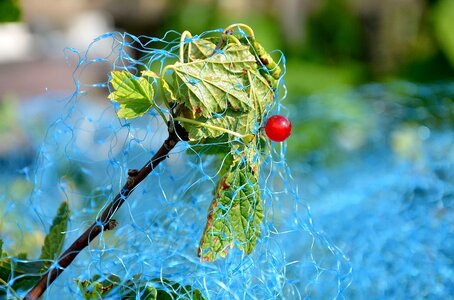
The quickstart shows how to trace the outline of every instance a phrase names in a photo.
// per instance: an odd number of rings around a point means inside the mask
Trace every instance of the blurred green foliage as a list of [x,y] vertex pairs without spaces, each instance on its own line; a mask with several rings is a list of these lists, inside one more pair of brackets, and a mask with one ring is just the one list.
[[0,299],[4,299],[5,295],[11,293],[15,296],[15,291],[27,290],[35,284],[39,279],[42,272],[46,271],[53,261],[60,255],[65,238],[67,225],[70,213],[68,204],[65,200],[60,206],[47,235],[45,237],[40,259],[34,260],[29,259],[26,245],[34,244],[34,240],[26,239],[22,244],[20,248],[21,252],[13,256],[8,254],[3,248],[2,232],[0,230]]
[[[355,95],[347,91],[342,91],[321,93],[315,96],[306,97],[303,101],[290,106],[291,113],[290,117],[293,121],[294,129],[291,137],[288,141],[288,157],[291,159],[310,161],[315,163],[330,164],[337,162],[363,147],[368,141],[369,135],[373,128],[377,126],[377,121],[370,103],[364,102],[360,95]],[[301,115],[299,116],[293,115],[296,113]]]
[[3,22],[15,22],[19,21],[21,16],[21,12],[19,2],[19,0],[0,0],[0,23]]
[[[188,30],[195,34],[209,29],[220,28],[235,22],[246,23],[253,28],[259,41],[269,51],[280,48],[286,57],[286,72],[285,77],[288,93],[285,105],[299,107],[291,117],[295,120],[293,137],[289,142],[290,155],[304,157],[325,148],[336,147],[342,144],[344,148],[367,143],[363,138],[368,128],[373,127],[376,114],[366,95],[352,95],[351,90],[357,86],[371,81],[385,83],[381,88],[390,89],[386,83],[407,81],[420,82],[448,81],[454,79],[454,0],[431,0],[359,1],[355,0],[285,1],[259,0],[241,1],[187,0],[167,0],[162,2],[163,8],[159,16],[136,21],[113,14],[116,25],[127,31],[137,35],[162,36],[169,28],[180,32]],[[69,185],[75,185],[90,197],[85,199],[94,209],[105,197],[102,192],[93,193],[93,186],[87,183],[86,176],[78,167],[66,166],[66,170],[58,170]],[[0,106],[4,122],[0,122],[0,133],[11,132],[11,106]],[[419,103],[420,110],[443,109],[449,112],[452,105],[452,96],[447,96],[448,101],[441,106],[433,106],[433,99]],[[396,95],[383,101],[396,102],[400,96]],[[0,0],[0,5],[18,3],[13,1]],[[439,122],[445,117],[438,114]],[[318,97],[307,97],[314,94]]]
[[293,134],[288,140],[288,159],[304,161],[316,164],[329,165],[350,160],[359,153],[366,153],[369,148],[381,149],[389,147],[399,156],[403,156],[407,159],[415,159],[419,157],[422,143],[433,133],[452,130],[454,122],[454,85],[450,83],[428,84],[415,84],[407,82],[394,82],[385,84],[375,84],[365,85],[360,88],[331,91],[303,97],[299,101],[289,105],[290,117],[293,121]]
[[138,34],[161,36],[170,28],[181,32],[187,29],[194,33],[204,31],[210,28],[222,28],[231,23],[240,22],[249,24],[255,31],[258,39],[268,51],[281,48],[287,57],[287,71],[286,78],[290,101],[296,101],[298,97],[323,90],[354,86],[372,81],[386,82],[397,80],[405,80],[421,82],[430,82],[454,78],[454,30],[454,0],[424,1],[410,1],[398,0],[386,2],[380,1],[331,0],[309,1],[288,1],[283,2],[267,0],[261,1],[229,2],[205,0],[168,0],[161,21],[152,20],[155,25],[145,24],[141,27],[128,27],[127,23],[121,24],[126,30]]
[[436,37],[441,47],[453,66],[454,66],[454,35],[453,31],[454,25],[454,1],[450,0],[440,0],[434,8],[433,15],[434,24],[435,32]]
[[0,101],[0,136],[1,136],[5,135],[14,130],[14,127],[17,123],[15,118],[16,108],[16,104],[13,100],[5,99],[4,101]]
[[[27,205],[26,201],[27,197],[31,192],[33,187],[32,184],[21,177],[13,178],[6,178],[2,177],[2,182],[0,185],[0,213],[0,238],[4,240],[5,244],[4,249],[17,252],[22,251],[34,255],[39,251],[39,246],[45,238],[40,230],[23,230],[23,227],[31,225],[18,220],[18,217]],[[28,243],[24,243],[24,241],[32,241]]]
[[365,50],[365,41],[360,21],[348,7],[346,1],[332,0],[326,0],[321,2],[321,9],[310,16],[307,24],[308,28],[308,34],[306,46],[304,50],[304,57],[309,60],[336,64],[351,61],[363,59]]

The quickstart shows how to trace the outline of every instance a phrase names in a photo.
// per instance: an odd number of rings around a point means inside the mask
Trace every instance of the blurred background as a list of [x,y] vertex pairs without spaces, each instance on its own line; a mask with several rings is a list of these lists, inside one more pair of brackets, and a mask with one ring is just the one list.
[[[318,93],[325,95],[334,90],[339,100],[333,100],[329,96],[315,102],[324,111],[320,125],[314,115],[309,122],[295,124],[298,137],[290,141],[289,148],[297,155],[320,149],[335,138],[324,136],[329,130],[320,135],[319,126],[355,136],[348,144],[352,147],[361,144],[362,139],[358,131],[346,130],[335,120],[323,120],[323,118],[333,118],[332,114],[341,111],[346,118],[363,118],[368,121],[362,110],[367,101],[359,99],[357,104],[343,96],[355,87],[371,82],[395,85],[403,81],[425,84],[447,82],[454,78],[454,2],[447,0],[389,0],[321,0],[254,1],[166,0],[151,1],[137,0],[127,2],[114,0],[42,2],[23,0],[0,0],[0,95],[4,127],[11,126],[14,103],[40,98],[41,102],[59,95],[69,95],[74,89],[72,74],[78,62],[74,57],[68,57],[69,47],[83,52],[97,36],[110,31],[126,31],[133,34],[161,37],[168,30],[202,32],[208,29],[221,28],[235,22],[245,22],[253,27],[259,40],[268,50],[279,49],[284,52],[288,63],[285,78],[288,91],[287,105],[304,102],[304,97]],[[91,68],[89,76],[92,82],[105,81],[106,68]],[[0,154],[8,151],[6,144],[26,143],[16,135],[11,142],[1,145]],[[295,116],[298,120],[309,117],[310,113]]]
[[[268,49],[281,49],[287,57],[288,72],[286,78],[290,98],[306,95],[316,91],[341,87],[349,87],[372,81],[385,81],[406,80],[417,82],[430,82],[452,78],[454,74],[454,40],[452,31],[453,5],[451,0],[399,0],[391,1],[369,0],[324,0],[320,1],[298,0],[276,1],[266,0],[238,1],[185,0],[181,1],[163,0],[151,1],[135,0],[127,3],[113,0],[45,2],[1,0],[0,13],[2,24],[0,34],[2,48],[0,53],[1,73],[0,90],[3,96],[8,93],[23,97],[42,93],[43,86],[53,90],[72,89],[71,80],[65,81],[67,72],[63,63],[63,48],[85,49],[95,37],[108,31],[126,31],[136,35],[163,36],[167,30],[202,32],[210,28],[221,28],[235,22],[244,22],[252,26],[261,42]],[[38,81],[33,71],[45,65],[47,69]],[[14,79],[16,74],[21,74],[21,79],[26,81],[27,90]]]
[[[65,110],[65,101],[75,90],[73,74],[79,58],[71,48],[83,52],[96,37],[110,31],[125,31],[133,34],[161,37],[169,30],[199,32],[240,22],[249,24],[267,50],[280,49],[286,56],[285,81],[288,93],[284,104],[293,123],[293,133],[287,144],[286,153],[303,198],[312,208],[315,221],[350,258],[353,266],[353,281],[347,295],[356,299],[424,298],[449,296],[454,292],[453,214],[450,208],[454,203],[454,0],[250,0],[155,0],[96,0],[62,1],[0,0],[0,180],[0,231],[11,251],[24,246],[31,253],[36,250],[34,245],[21,245],[21,241],[34,239],[39,246],[43,238],[42,230],[22,230],[16,220],[17,214],[34,187],[29,175],[47,128]],[[93,187],[85,173],[67,167],[65,176],[89,193]],[[91,68],[84,75],[92,82],[106,82],[106,67]],[[106,94],[99,94],[92,101],[105,104]]]

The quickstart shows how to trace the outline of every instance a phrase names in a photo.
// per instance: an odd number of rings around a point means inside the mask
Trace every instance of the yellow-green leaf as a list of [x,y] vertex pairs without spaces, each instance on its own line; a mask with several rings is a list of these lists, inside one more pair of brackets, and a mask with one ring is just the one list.
[[246,135],[252,131],[252,125],[248,121],[248,115],[234,112],[229,112],[224,115],[214,116],[208,119],[201,117],[196,119],[196,121],[200,122],[200,126],[188,123],[182,122],[182,124],[188,132],[190,141],[199,141],[202,139],[211,138],[215,138],[221,135],[227,133],[223,129],[229,130],[241,135]]
[[269,111],[273,103],[275,96],[275,94],[268,82],[260,73],[255,70],[250,70],[247,75],[249,84],[248,87],[248,95],[253,105],[254,109],[251,113],[254,115],[249,118],[253,118],[257,122],[261,123],[266,111]]
[[[118,117],[128,119],[138,117],[143,115],[151,108],[153,104],[154,90],[151,83],[145,77],[137,77],[126,71],[112,71],[110,84],[111,83],[113,90],[108,98],[120,104],[120,108],[117,113]],[[146,73],[146,77],[153,77],[153,73]]]
[[210,40],[204,39],[194,39],[188,44],[189,50],[189,57],[190,61],[200,60],[201,59],[205,59],[213,55],[215,50],[216,50],[216,45],[212,42]]
[[145,70],[141,72],[142,76],[145,76],[153,78],[159,78],[159,75],[153,71],[149,70]]

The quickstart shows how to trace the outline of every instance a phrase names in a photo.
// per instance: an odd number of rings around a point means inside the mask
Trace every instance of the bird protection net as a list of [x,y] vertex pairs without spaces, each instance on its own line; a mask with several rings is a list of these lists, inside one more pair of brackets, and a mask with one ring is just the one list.
[[[318,299],[341,298],[350,283],[351,267],[348,259],[314,224],[309,207],[303,201],[286,159],[286,143],[271,142],[264,133],[265,122],[273,113],[286,114],[287,110],[281,103],[286,96],[284,80],[286,59],[280,51],[266,52],[248,26],[235,24],[224,29],[213,30],[194,35],[169,31],[161,38],[114,32],[97,37],[85,51],[66,49],[67,60],[76,65],[73,75],[76,89],[73,95],[48,109],[62,112],[48,129],[40,146],[36,164],[22,171],[33,186],[31,195],[19,204],[25,220],[10,222],[22,227],[21,232],[34,232],[43,243],[41,254],[34,248],[26,255],[7,251],[17,244],[17,236],[2,236],[4,246],[0,268],[1,272],[0,297],[23,296],[50,267],[58,267],[58,256],[91,225],[139,169],[153,157],[175,126],[179,126],[178,142],[143,182],[134,188],[114,215],[117,225],[113,230],[103,230],[45,292],[45,299],[78,298],[131,298],[169,296],[174,299]],[[29,244],[30,236],[23,233],[21,244]],[[3,211],[3,225],[9,222],[7,211]],[[95,75],[101,71],[104,75],[100,82]]]

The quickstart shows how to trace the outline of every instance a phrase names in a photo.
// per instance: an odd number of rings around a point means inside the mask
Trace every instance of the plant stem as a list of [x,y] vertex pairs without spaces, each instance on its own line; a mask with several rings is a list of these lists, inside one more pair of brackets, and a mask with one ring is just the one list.
[[173,119],[176,121],[178,121],[188,123],[215,130],[223,132],[228,133],[237,137],[242,138],[244,137],[244,135],[239,133],[225,128],[207,124],[207,123],[202,122],[182,117],[178,117]]
[[243,23],[237,23],[233,24],[224,29],[224,33],[234,29],[234,28],[246,30],[245,31],[248,33],[250,37],[254,37],[254,33],[251,27]]
[[169,135],[155,155],[139,170],[129,170],[127,181],[120,192],[103,211],[100,217],[80,236],[73,243],[58,259],[40,279],[38,283],[30,290],[24,299],[31,300],[38,299],[61,273],[69,266],[79,253],[93,241],[99,234],[105,230],[109,230],[114,228],[116,223],[112,218],[113,216],[140,182],[148,176],[159,163],[166,159],[169,153],[180,140],[187,140],[187,132],[177,123],[169,124]]
[[11,293],[12,294],[14,298],[12,299],[20,299],[18,295],[16,293],[14,289],[6,282],[1,278],[0,279],[0,284],[4,285]]
[[[184,45],[186,37],[192,38],[192,34],[188,31],[184,31],[181,36],[180,43],[180,62],[183,63],[184,63]],[[188,56],[189,58],[190,50],[191,42],[190,44],[189,42],[188,47]]]

